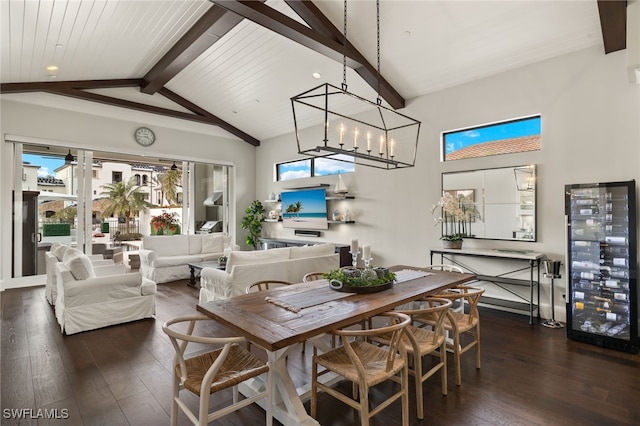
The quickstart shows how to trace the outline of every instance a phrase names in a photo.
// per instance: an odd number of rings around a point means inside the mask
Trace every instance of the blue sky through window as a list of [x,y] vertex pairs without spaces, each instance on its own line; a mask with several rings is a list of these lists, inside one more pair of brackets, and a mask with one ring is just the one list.
[[447,132],[443,134],[443,139],[445,151],[445,156],[454,152],[472,145],[495,141],[541,134],[541,116],[536,116],[519,120],[465,129],[459,131]]
[[38,170],[38,177],[55,176],[55,169],[63,165],[64,165],[64,157],[55,158],[50,156],[44,156],[32,154],[28,154],[24,153],[22,158],[24,162],[27,162],[32,165],[37,165],[41,167]]

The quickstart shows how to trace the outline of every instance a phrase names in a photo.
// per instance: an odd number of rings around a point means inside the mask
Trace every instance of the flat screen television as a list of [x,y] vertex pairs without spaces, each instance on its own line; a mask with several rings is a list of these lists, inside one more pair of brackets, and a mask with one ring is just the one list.
[[287,191],[281,193],[282,208],[283,226],[287,228],[302,229],[328,229],[326,193],[325,188],[312,188]]

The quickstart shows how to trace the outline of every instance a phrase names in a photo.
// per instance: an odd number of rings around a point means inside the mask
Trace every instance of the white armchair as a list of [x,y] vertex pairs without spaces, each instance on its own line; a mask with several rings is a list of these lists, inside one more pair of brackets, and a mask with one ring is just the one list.
[[[57,242],[51,246],[50,251],[45,252],[45,268],[46,274],[45,295],[47,300],[51,305],[55,305],[57,297],[57,293],[56,270],[55,266],[57,262],[62,262],[67,251],[76,253],[80,251],[67,245]],[[104,259],[103,255],[99,254],[88,256],[94,266],[104,266],[113,264],[113,261]]]
[[112,264],[108,266],[94,266],[86,255],[80,253],[65,258],[63,262],[56,263],[57,297],[55,307],[56,317],[63,333],[71,334],[136,320],[153,317],[155,313],[155,296],[157,289],[156,283],[143,277],[139,272],[127,273],[124,264]]

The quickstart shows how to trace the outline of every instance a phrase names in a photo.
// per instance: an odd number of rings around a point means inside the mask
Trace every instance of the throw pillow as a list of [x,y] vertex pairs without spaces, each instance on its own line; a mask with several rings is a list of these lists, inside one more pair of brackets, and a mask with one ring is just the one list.
[[335,253],[335,245],[332,243],[326,243],[313,246],[291,247],[290,259],[296,259],[303,258],[324,256],[329,255]]
[[222,253],[224,249],[223,244],[223,235],[203,235],[202,240],[202,253]]
[[253,251],[232,251],[229,255],[225,271],[230,272],[234,266],[238,265],[266,263],[280,261],[289,259],[290,247],[286,247],[284,248],[280,248],[267,250]]
[[68,249],[72,248],[62,243],[57,242],[52,245],[51,250],[51,251],[58,260],[59,261],[63,261],[64,255]]
[[65,256],[65,260],[63,262],[64,266],[68,269],[73,277],[77,280],[84,280],[96,277],[95,270],[94,272],[93,266],[89,258],[85,254],[81,253],[76,253],[69,256]]

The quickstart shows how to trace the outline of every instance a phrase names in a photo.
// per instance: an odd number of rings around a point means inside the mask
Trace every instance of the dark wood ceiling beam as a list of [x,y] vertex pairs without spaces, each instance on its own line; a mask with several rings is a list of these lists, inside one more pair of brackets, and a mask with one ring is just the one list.
[[627,0],[597,0],[604,45],[605,54],[611,53],[617,51],[626,49]]
[[209,119],[213,122],[216,122],[218,126],[232,134],[255,146],[260,146],[260,141],[226,122],[214,115],[195,104],[189,101],[168,89],[163,87],[158,93],[178,104],[198,115]]
[[[216,117],[211,115],[206,116],[163,108],[108,96],[71,88],[58,88],[50,87],[46,92],[104,104],[114,106],[176,118],[218,126],[226,125],[226,130],[244,140],[245,133],[238,130]],[[259,145],[259,141],[251,137],[252,141],[247,140],[247,142],[255,146]]]
[[19,93],[39,91],[49,91],[52,89],[93,89],[110,88],[137,87],[141,85],[142,79],[113,79],[109,80],[93,80],[71,81],[49,82],[4,83],[0,84],[0,93]]
[[209,48],[231,29],[244,19],[236,14],[214,4],[152,68],[143,78],[144,82],[141,87],[142,93],[154,94],[168,82]]
[[346,56],[348,66],[360,74],[371,87],[378,91],[378,81],[380,81],[380,94],[394,109],[405,107],[405,101],[391,85],[383,79],[378,79],[377,70],[356,50],[348,45],[345,50],[342,42],[337,40],[333,37],[326,35],[329,30],[318,15],[319,11],[314,11],[315,6],[305,5],[297,5],[298,8],[308,8],[306,12],[314,24],[321,25],[321,30],[317,31],[298,22],[258,1],[246,1],[222,0],[214,2],[218,5],[304,46],[339,62]]
[[[397,109],[405,107],[405,100],[382,75],[379,74],[377,68],[370,64],[362,54],[346,39],[346,52],[357,61],[360,65],[355,67],[354,71],[362,78],[373,88],[380,91],[380,96],[388,102],[392,107]],[[291,0],[285,0],[288,5],[314,30],[326,37],[330,38],[338,42],[342,45],[345,44],[344,36],[322,12],[311,1]]]

